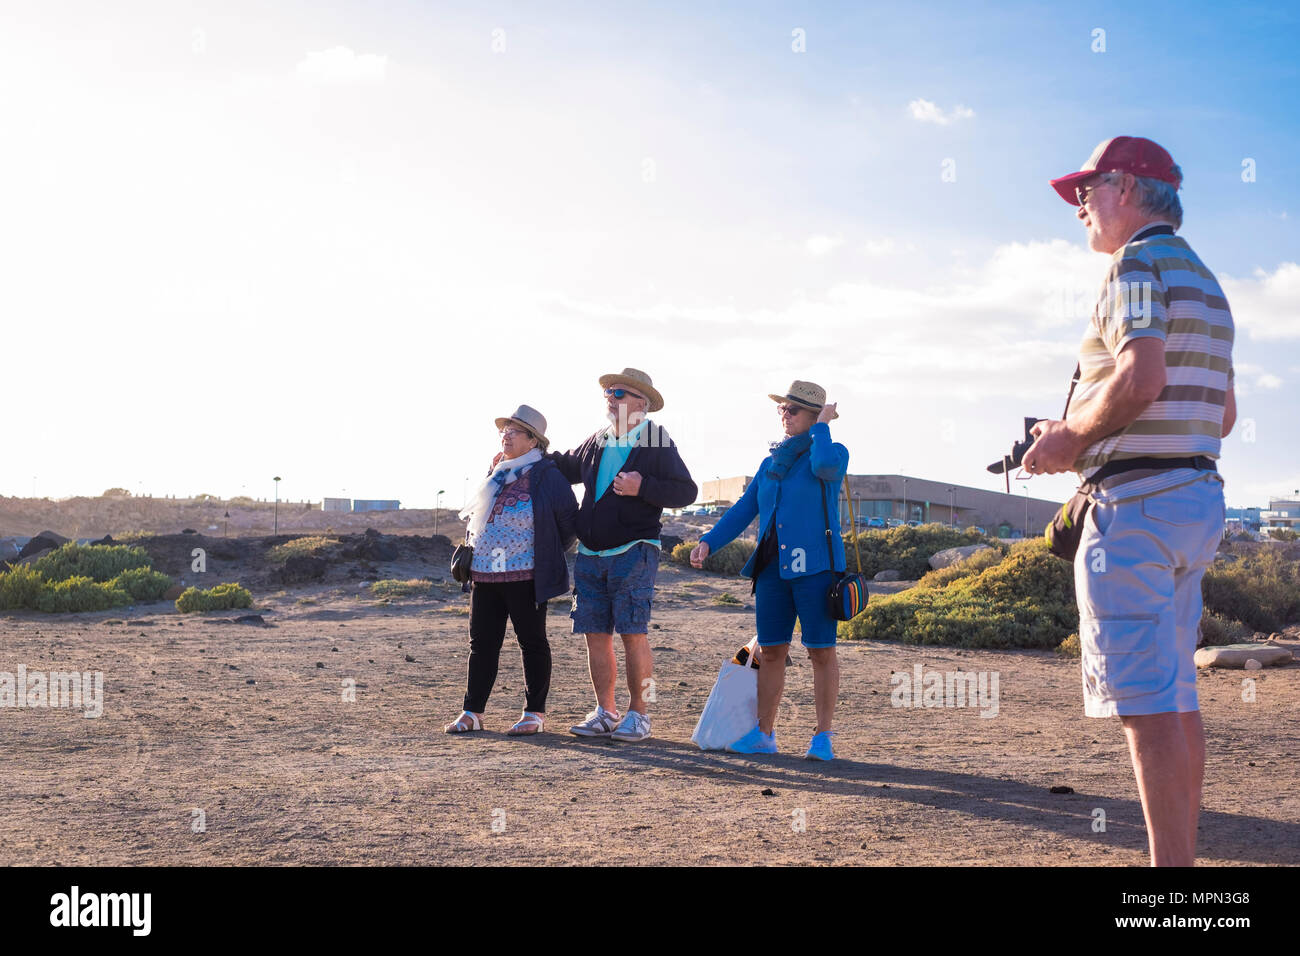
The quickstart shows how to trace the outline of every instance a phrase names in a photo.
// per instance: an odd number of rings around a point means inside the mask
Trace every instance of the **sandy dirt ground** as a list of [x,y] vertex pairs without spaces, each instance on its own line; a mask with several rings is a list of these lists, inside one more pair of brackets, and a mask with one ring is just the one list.
[[[754,632],[747,583],[663,565],[651,635],[657,669],[652,740],[635,745],[579,739],[566,731],[592,707],[583,640],[570,634],[567,602],[552,602],[549,624],[555,663],[547,733],[527,739],[505,736],[523,701],[522,667],[510,633],[484,733],[447,737],[440,729],[460,711],[467,654],[467,595],[443,581],[427,596],[377,601],[361,581],[332,579],[302,588],[254,591],[263,625],[233,622],[244,611],[180,616],[169,603],[77,616],[0,615],[0,669],[103,671],[105,712],[95,720],[64,709],[0,708],[6,799],[0,803],[0,864],[985,864],[1146,865],[1147,853],[1141,810],[1119,722],[1083,718],[1078,663],[1049,652],[980,652],[874,643],[843,644],[836,762],[824,765],[802,759],[813,725],[811,667],[796,643],[778,728],[779,756],[751,757],[699,751],[689,739],[721,663]],[[1201,699],[1210,742],[1200,848],[1203,863],[1300,864],[1300,788],[1297,777],[1300,665],[1255,672],[1255,701],[1242,701],[1244,671],[1203,672]],[[994,718],[973,709],[891,707],[891,672],[930,669],[997,672],[1000,704]],[[387,579],[442,575],[428,558],[368,570]],[[712,603],[725,589],[746,603],[734,608]]]

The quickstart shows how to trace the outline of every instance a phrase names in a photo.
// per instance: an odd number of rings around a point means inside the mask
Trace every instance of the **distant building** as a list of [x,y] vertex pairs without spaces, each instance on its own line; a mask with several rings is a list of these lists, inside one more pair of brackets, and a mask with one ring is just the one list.
[[[899,521],[937,522],[958,527],[978,526],[995,535],[1019,531],[1028,535],[1039,535],[1060,509],[1062,502],[994,491],[900,475],[848,475],[848,483],[853,499],[853,509],[862,524],[874,517]],[[739,500],[753,476],[738,476],[703,481],[700,500],[711,502],[734,502]],[[839,519],[842,525],[849,521],[849,508],[841,485]]]
[[1261,523],[1261,507],[1249,507],[1247,508],[1226,508],[1226,525],[1238,530],[1259,530]]
[[391,511],[400,509],[400,501],[394,500],[364,500],[358,499],[353,501],[351,509],[355,512],[364,512]]
[[322,510],[328,512],[352,512],[352,503],[351,499],[345,498],[323,498],[322,505]]
[[1260,523],[1260,530],[1266,532],[1271,529],[1300,530],[1300,498],[1270,498],[1268,509],[1259,511]]

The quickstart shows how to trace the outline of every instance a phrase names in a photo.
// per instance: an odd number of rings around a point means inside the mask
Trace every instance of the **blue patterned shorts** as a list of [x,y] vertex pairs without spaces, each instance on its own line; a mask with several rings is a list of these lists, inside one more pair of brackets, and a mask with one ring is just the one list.
[[648,631],[655,580],[660,556],[658,547],[643,542],[618,555],[603,557],[579,553],[576,557],[574,599],[571,613],[573,634],[642,634]]

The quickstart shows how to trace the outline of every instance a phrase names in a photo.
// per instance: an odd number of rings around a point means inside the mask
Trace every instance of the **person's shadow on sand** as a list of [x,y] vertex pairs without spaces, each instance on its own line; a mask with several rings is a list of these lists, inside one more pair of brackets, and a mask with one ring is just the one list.
[[[801,754],[745,755],[700,750],[693,745],[660,739],[628,744],[548,733],[514,739],[545,749],[600,751],[600,759],[624,761],[630,770],[656,768],[690,776],[724,777],[738,786],[782,788],[867,799],[902,801],[924,808],[949,810],[988,820],[1030,826],[1074,838],[1091,833],[1092,809],[1101,806],[1108,810],[1107,845],[1146,852],[1147,842],[1141,807],[1137,800],[1090,793],[1052,794],[1047,789],[1020,781],[969,773],[902,767],[840,759],[827,763],[805,760]],[[1246,863],[1300,863],[1300,824],[1241,814],[1201,810],[1200,820],[1203,832],[1197,855]],[[1140,823],[1123,823],[1115,818],[1122,816]]]

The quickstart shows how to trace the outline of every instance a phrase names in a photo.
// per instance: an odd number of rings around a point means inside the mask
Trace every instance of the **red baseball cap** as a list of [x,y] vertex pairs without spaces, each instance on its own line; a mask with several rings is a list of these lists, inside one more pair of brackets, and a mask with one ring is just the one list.
[[1170,154],[1155,142],[1141,137],[1120,136],[1105,141],[1098,145],[1080,171],[1049,181],[1064,200],[1073,205],[1079,205],[1075,192],[1076,186],[1098,173],[1109,172],[1122,172],[1163,181],[1179,187],[1181,182]]

